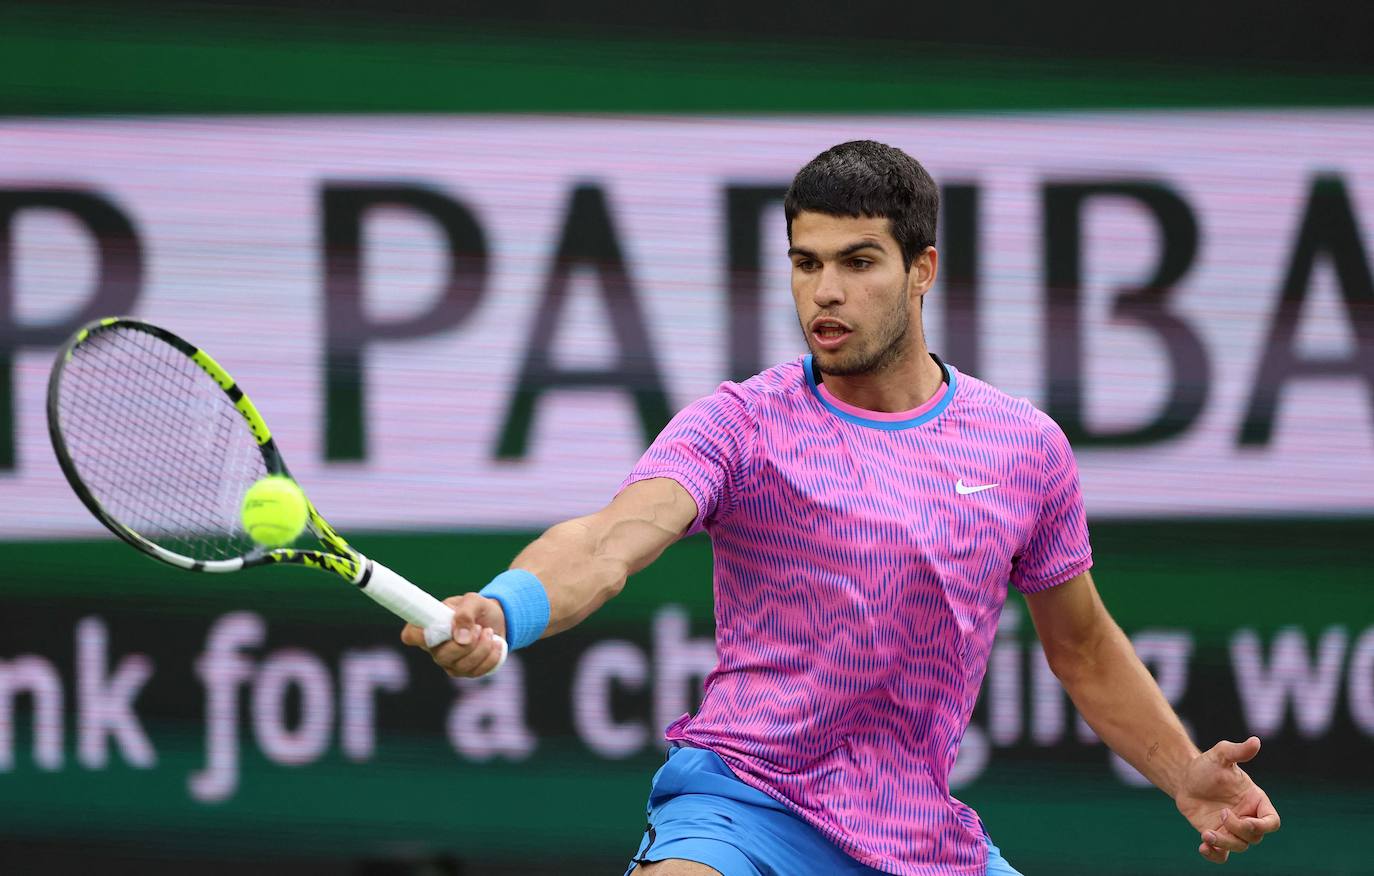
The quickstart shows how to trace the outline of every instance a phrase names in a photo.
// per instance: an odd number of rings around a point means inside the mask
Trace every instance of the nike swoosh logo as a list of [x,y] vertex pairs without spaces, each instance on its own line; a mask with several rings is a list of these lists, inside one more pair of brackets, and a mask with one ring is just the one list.
[[991,484],[972,486],[965,485],[961,478],[956,483],[956,492],[960,495],[967,495],[991,489],[1000,485],[995,483]]

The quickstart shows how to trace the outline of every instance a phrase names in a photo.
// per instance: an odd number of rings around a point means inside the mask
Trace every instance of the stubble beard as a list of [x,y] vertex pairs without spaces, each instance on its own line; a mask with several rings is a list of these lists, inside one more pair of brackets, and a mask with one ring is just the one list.
[[868,347],[837,356],[811,347],[812,338],[804,325],[803,332],[817,366],[822,374],[843,377],[874,374],[879,373],[899,363],[906,356],[910,329],[910,315],[906,292],[910,282],[905,282],[901,296],[897,298],[899,305],[879,320],[878,327],[881,334]]

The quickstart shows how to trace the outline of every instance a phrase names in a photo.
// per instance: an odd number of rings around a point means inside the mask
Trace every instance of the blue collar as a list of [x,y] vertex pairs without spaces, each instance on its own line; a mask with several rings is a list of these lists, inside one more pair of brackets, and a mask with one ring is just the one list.
[[885,420],[871,419],[855,415],[837,407],[824,397],[820,392],[815,379],[812,356],[807,353],[802,362],[805,378],[812,394],[818,402],[834,415],[848,422],[872,428],[889,431],[897,431],[919,426],[936,418],[948,407],[957,390],[957,370],[952,366],[936,358],[936,362],[943,369],[948,387],[940,401],[928,411],[907,420]]

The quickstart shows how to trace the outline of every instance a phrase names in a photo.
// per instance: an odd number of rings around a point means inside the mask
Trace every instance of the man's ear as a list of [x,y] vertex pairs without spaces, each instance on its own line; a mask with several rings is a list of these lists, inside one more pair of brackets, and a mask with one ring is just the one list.
[[909,287],[914,295],[923,296],[933,285],[938,273],[938,252],[933,246],[929,246],[914,259],[909,270]]

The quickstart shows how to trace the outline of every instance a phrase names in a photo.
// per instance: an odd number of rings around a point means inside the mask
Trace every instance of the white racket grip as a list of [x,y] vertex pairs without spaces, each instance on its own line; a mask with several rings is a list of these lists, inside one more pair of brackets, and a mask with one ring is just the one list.
[[[454,611],[444,603],[377,561],[368,559],[368,572],[358,586],[365,593],[378,603],[402,619],[423,629],[427,646],[433,648],[450,639]],[[508,643],[501,635],[494,635],[494,641],[502,651],[493,673],[503,665],[509,653]]]

